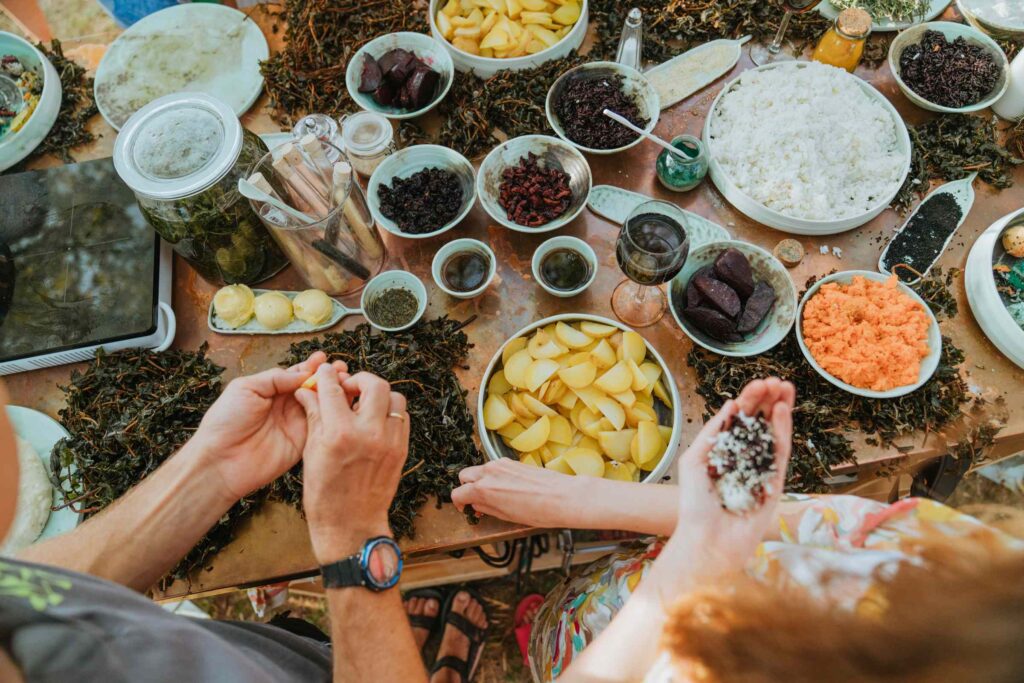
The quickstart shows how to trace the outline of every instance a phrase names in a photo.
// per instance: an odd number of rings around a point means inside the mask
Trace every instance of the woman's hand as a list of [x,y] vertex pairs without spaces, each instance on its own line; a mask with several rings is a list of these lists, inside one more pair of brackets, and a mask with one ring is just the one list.
[[[305,413],[293,394],[327,360],[324,353],[316,352],[307,360],[288,369],[277,368],[232,380],[205,415],[187,450],[201,454],[221,480],[226,493],[235,501],[273,481],[298,462],[306,442],[307,425]],[[348,378],[346,365],[339,361],[329,366],[337,376]]]
[[388,510],[397,489],[408,453],[410,425],[405,396],[391,391],[388,382],[365,371],[339,381],[339,375],[330,368],[321,367],[316,374],[318,390],[299,389],[295,395],[303,410],[308,432],[303,458],[303,501],[315,555],[321,564],[337,561],[357,551],[368,538],[389,534]]
[[524,464],[508,458],[503,459],[467,468],[460,472],[461,486],[452,491],[452,501],[461,512],[469,504],[477,513],[493,516],[503,520],[540,528],[554,528],[573,525],[571,500],[577,505],[586,504],[576,496],[579,478]]
[[[795,389],[791,383],[772,378],[750,382],[736,399],[728,401],[714,418],[707,423],[691,446],[680,459],[678,480],[680,487],[679,519],[675,531],[665,550],[665,556],[676,558],[697,576],[708,577],[741,569],[767,533],[776,516],[776,510],[783,487],[792,444],[792,414],[795,398]],[[708,474],[707,461],[713,439],[740,412],[752,416],[760,413],[769,423],[774,439],[777,471],[763,504],[747,514],[736,514],[725,510]]]

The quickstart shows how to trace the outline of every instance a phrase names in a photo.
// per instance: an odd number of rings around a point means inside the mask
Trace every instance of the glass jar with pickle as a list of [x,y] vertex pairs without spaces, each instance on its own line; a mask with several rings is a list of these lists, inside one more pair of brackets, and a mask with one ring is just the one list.
[[213,284],[254,284],[272,276],[288,264],[288,260],[237,188],[238,179],[269,150],[259,137],[244,129],[231,108],[215,98],[201,93],[177,93],[156,99],[135,113],[124,125],[115,143],[114,164],[121,179],[133,190],[145,219],[204,279]]

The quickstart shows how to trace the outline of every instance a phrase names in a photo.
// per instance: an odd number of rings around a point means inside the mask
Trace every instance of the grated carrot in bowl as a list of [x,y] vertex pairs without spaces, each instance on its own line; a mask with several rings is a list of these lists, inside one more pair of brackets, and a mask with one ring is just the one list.
[[928,336],[931,319],[918,302],[901,291],[895,274],[883,283],[855,275],[850,284],[826,283],[805,304],[802,321],[802,332],[805,344],[816,362],[828,373],[852,386],[878,391],[886,391],[918,382],[922,360],[929,355]]

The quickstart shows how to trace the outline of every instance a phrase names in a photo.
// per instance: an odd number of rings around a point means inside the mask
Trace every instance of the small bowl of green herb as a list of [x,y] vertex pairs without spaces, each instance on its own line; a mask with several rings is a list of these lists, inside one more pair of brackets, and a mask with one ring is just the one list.
[[426,288],[418,277],[406,271],[400,270],[384,271],[373,278],[365,287],[362,294],[360,307],[364,316],[373,327],[384,332],[397,332],[410,328],[420,320],[425,312],[428,300]]

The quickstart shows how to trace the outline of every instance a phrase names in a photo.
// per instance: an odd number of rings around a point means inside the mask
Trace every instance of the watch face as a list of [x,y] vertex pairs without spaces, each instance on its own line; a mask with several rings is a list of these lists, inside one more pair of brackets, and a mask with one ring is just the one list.
[[387,587],[397,580],[401,565],[401,556],[396,546],[390,542],[378,542],[371,548],[367,564],[369,579],[379,587]]

